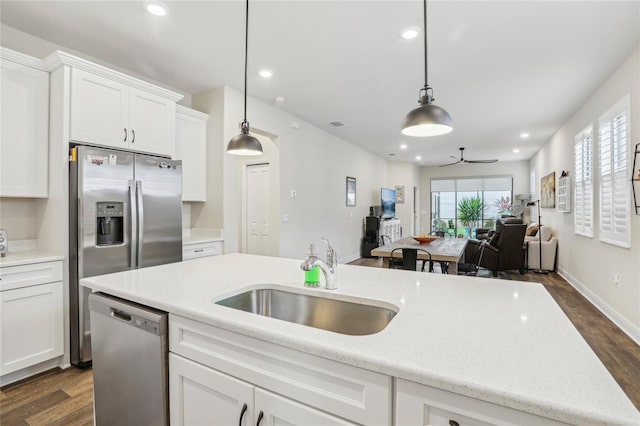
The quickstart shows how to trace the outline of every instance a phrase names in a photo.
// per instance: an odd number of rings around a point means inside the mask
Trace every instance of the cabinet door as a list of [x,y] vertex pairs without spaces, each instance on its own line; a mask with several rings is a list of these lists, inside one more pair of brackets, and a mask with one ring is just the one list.
[[62,282],[56,282],[0,292],[0,374],[4,375],[55,357],[63,354],[63,307]]
[[130,149],[136,151],[169,156],[174,155],[175,127],[175,102],[166,99],[134,88],[130,88],[129,105],[129,123],[132,133]]
[[48,108],[49,80],[48,73],[6,60],[1,60],[1,103],[0,176],[0,197],[48,197]]
[[183,170],[183,190],[182,197],[183,201],[206,201],[206,121],[193,117],[177,113],[176,118],[175,159],[182,160]]
[[[174,354],[170,353],[169,358],[170,390],[170,425],[194,425],[223,426],[239,424],[245,426],[253,425],[253,386],[249,384],[226,375]],[[245,403],[247,408],[243,413]]]
[[128,148],[132,135],[131,129],[128,128],[128,94],[129,88],[125,85],[104,77],[99,76],[79,69],[73,69],[71,78],[70,129],[71,140],[84,143],[124,149]]
[[263,416],[259,423],[259,426],[275,426],[282,425],[295,426],[293,425],[309,426],[355,425],[355,424],[342,419],[290,400],[259,388],[255,388],[255,409],[256,423],[260,417],[260,413]]

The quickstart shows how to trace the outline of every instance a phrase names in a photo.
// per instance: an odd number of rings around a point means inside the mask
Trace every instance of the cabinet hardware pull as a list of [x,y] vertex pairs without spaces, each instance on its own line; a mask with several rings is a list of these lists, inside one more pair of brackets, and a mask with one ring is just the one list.
[[124,130],[124,142],[128,141],[127,140],[127,130],[126,128],[122,129]]
[[259,426],[264,416],[263,411],[260,411],[257,421],[256,426]]
[[193,251],[196,253],[202,252],[205,250],[203,249],[197,249]]
[[242,423],[243,417],[248,408],[247,404],[245,403],[244,403],[242,408],[239,420],[239,426],[242,426]]
[[459,423],[457,421],[453,420],[449,420],[449,425],[452,426],[459,426]]
[[134,143],[135,141],[136,136],[135,134],[135,130],[132,129],[131,131],[132,133],[132,139],[131,143]]

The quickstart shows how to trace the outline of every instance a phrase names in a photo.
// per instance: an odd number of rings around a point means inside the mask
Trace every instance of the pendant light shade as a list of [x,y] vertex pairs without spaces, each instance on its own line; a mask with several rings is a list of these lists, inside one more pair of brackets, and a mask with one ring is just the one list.
[[227,153],[235,155],[247,156],[258,155],[262,154],[263,152],[261,144],[257,138],[249,134],[249,123],[245,121],[242,124],[242,129],[240,134],[233,137],[229,142],[227,148]]
[[428,84],[427,40],[427,1],[423,0],[424,34],[424,62],[425,82],[424,87],[420,90],[419,99],[420,106],[407,114],[402,129],[402,133],[407,136],[424,137],[441,135],[453,131],[453,122],[447,111],[440,107],[434,104],[433,90]]
[[410,112],[406,116],[402,130],[403,134],[408,136],[423,137],[442,135],[453,131],[453,123],[451,118],[447,111],[440,107],[432,103],[433,99],[427,92],[430,88],[422,89],[425,93],[421,100],[421,105]]
[[249,0],[246,0],[245,38],[245,55],[244,78],[244,119],[241,125],[241,133],[233,137],[229,142],[226,150],[228,154],[244,156],[261,155],[263,152],[260,141],[256,138],[250,135],[250,129],[246,114],[247,106],[247,73],[248,51],[248,24]]

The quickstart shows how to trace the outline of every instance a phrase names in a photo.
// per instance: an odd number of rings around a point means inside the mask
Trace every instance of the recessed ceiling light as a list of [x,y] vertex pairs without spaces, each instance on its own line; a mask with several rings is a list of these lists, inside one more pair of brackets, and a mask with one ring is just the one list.
[[529,138],[530,134],[528,132],[524,132],[520,134],[520,138],[525,139]]
[[269,78],[273,76],[273,72],[267,69],[264,69],[259,71],[259,75],[264,78]]
[[159,16],[165,16],[167,13],[167,8],[164,4],[155,2],[151,3],[147,3],[146,7],[148,11],[149,12],[154,15]]
[[402,33],[402,38],[408,40],[409,40],[413,39],[417,37],[419,33],[419,30],[416,28],[411,28],[404,30]]
[[420,160],[423,158],[419,155],[414,158],[419,161]]
[[400,147],[400,149],[404,150],[407,149],[408,145],[406,144],[401,144]]
[[284,96],[277,96],[275,99],[275,100],[277,103],[281,103],[285,101],[286,100]]
[[518,153],[521,151],[517,148],[515,148],[514,150],[513,148],[513,153]]

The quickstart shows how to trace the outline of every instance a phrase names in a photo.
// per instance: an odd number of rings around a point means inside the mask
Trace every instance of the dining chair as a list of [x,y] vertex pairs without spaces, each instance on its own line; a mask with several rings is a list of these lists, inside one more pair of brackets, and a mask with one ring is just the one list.
[[[431,254],[427,250],[412,248],[394,248],[391,253],[391,258],[390,267],[394,269],[400,269],[416,271],[418,260],[422,260],[422,264],[421,271],[424,272],[425,265],[428,261],[429,267],[429,272],[433,272],[433,263],[431,259]],[[401,251],[402,255],[401,262],[394,262],[394,254]],[[428,260],[418,259],[418,251],[424,253],[428,256]]]

